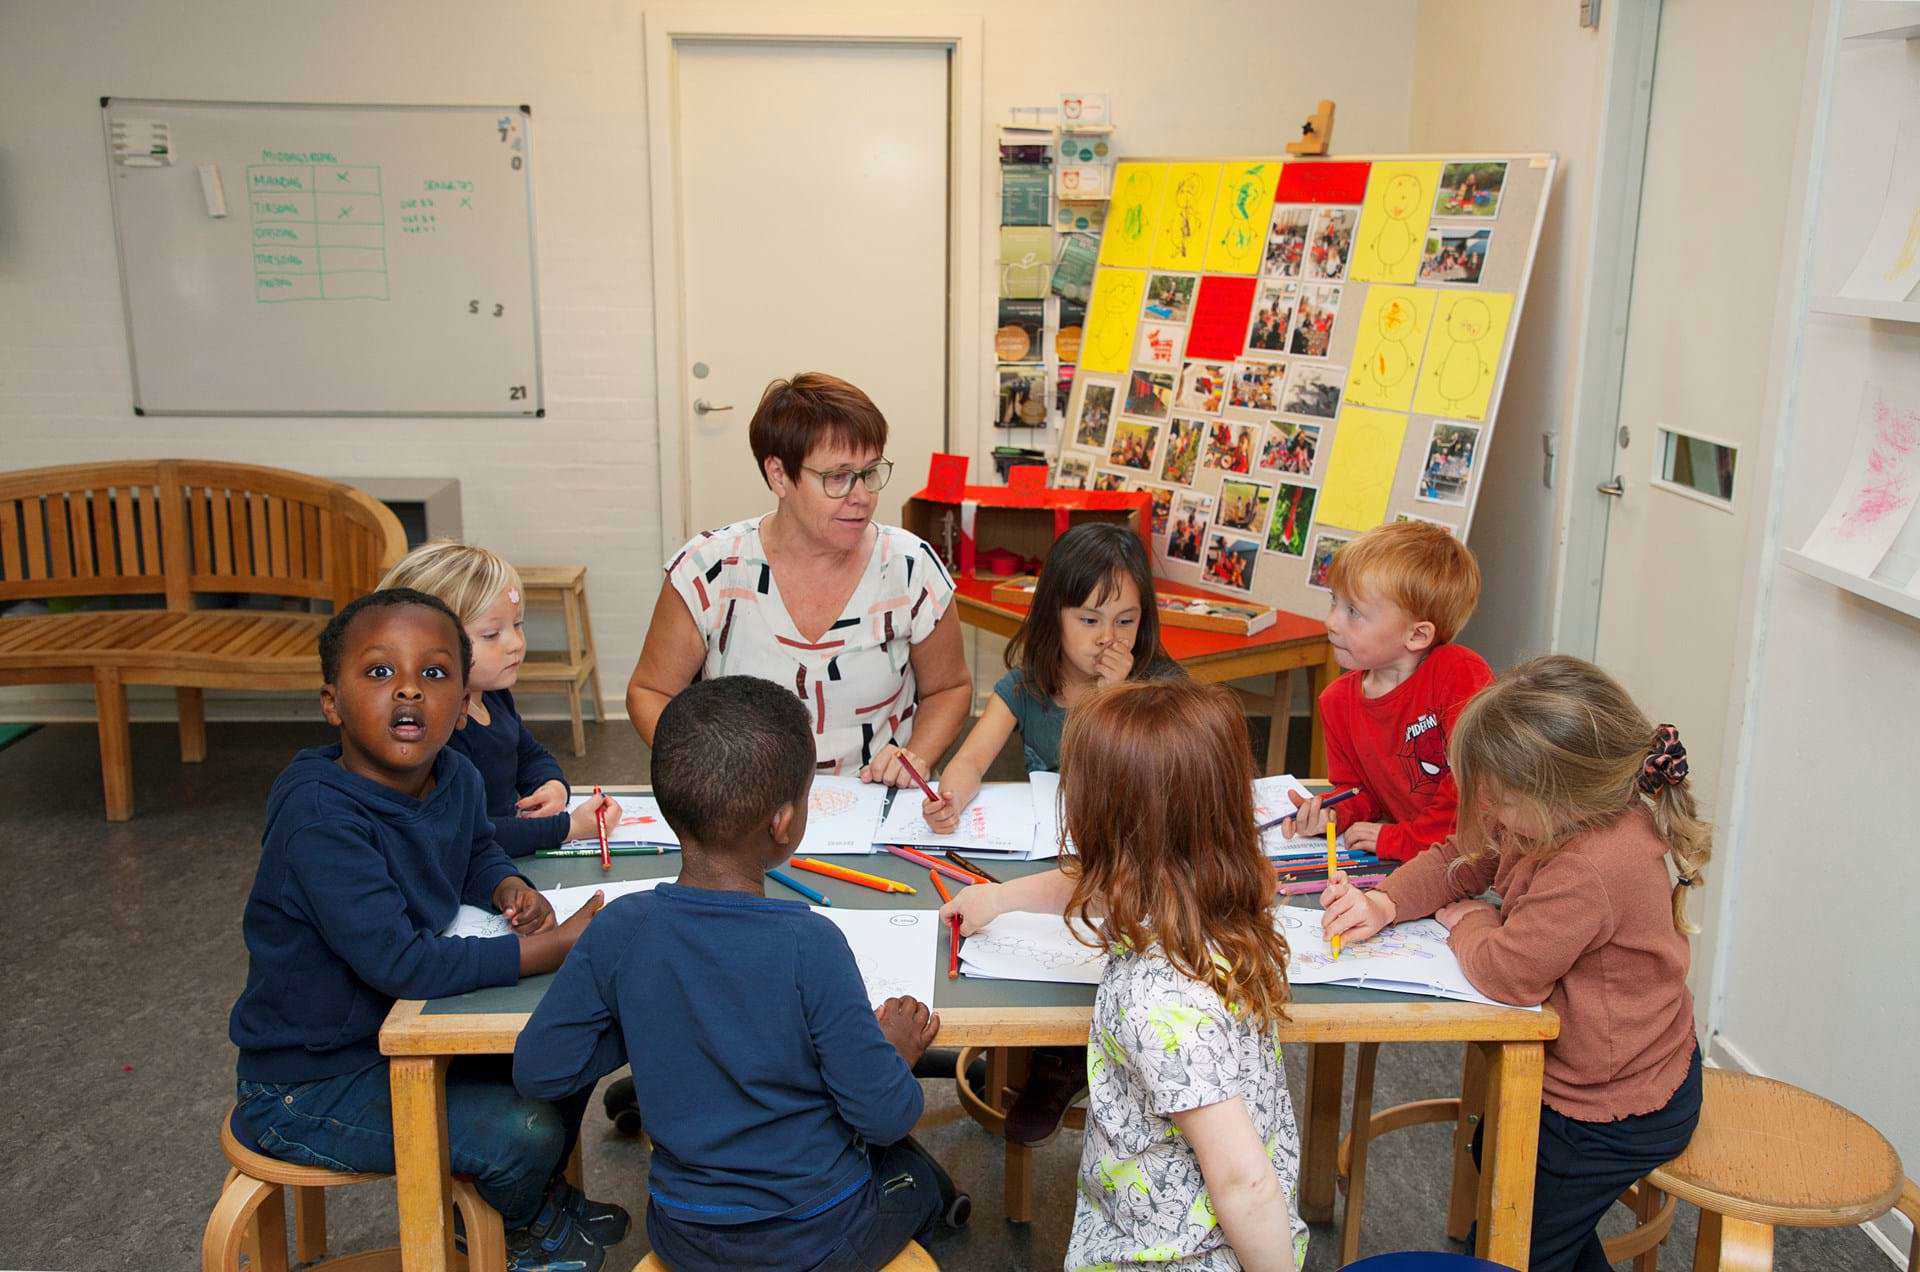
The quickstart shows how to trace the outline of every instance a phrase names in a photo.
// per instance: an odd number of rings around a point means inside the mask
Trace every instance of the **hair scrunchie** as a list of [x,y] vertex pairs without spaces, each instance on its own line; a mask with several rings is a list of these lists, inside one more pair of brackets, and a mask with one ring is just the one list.
[[1639,787],[1647,795],[1655,795],[1664,787],[1678,784],[1688,777],[1688,767],[1685,748],[1675,727],[1669,724],[1661,724],[1656,730],[1651,749],[1643,764],[1638,780]]

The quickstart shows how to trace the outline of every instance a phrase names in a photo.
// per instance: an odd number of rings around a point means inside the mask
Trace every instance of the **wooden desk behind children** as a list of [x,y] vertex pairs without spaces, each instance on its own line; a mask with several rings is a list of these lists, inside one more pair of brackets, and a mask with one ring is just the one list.
[[[1272,674],[1275,685],[1269,700],[1238,688],[1234,690],[1247,713],[1269,717],[1267,772],[1286,772],[1285,741],[1291,714],[1293,671],[1305,671],[1311,678],[1310,718],[1312,729],[1310,775],[1323,778],[1327,772],[1324,732],[1317,707],[1318,696],[1341,672],[1332,655],[1323,622],[1281,611],[1274,625],[1253,636],[1161,625],[1162,644],[1193,680],[1203,683],[1220,683]],[[1011,638],[1027,616],[1027,607],[994,601],[991,581],[956,578],[958,612],[964,623]]]
[[[1345,1043],[1447,1041],[1481,1044],[1487,1060],[1485,1173],[1478,1194],[1482,1256],[1515,1268],[1524,1267],[1529,1240],[1545,1042],[1559,1033],[1556,1015],[1331,986],[1296,986],[1282,1039],[1311,1046],[1306,1107],[1298,1113],[1303,1132],[1300,1207],[1312,1222],[1332,1219]],[[552,979],[543,975],[516,984],[428,1002],[397,1002],[380,1033],[381,1052],[390,1060],[403,1265],[407,1272],[441,1272],[450,1267],[450,1181],[444,1082],[448,1062],[457,1054],[508,1054]],[[937,975],[934,1005],[942,1020],[937,1046],[1081,1046],[1087,1041],[1094,987],[965,978],[951,982]],[[896,857],[835,858],[919,887],[917,896],[887,894],[817,875],[806,877],[839,907],[863,909],[938,909],[939,899],[922,872]],[[602,874],[597,858],[526,860],[526,873],[540,888],[678,875],[679,855],[615,857],[612,873]],[[1052,862],[987,864],[1002,879],[1051,868]],[[937,967],[945,968],[947,939],[941,934]],[[779,884],[769,884],[770,895],[785,895]]]

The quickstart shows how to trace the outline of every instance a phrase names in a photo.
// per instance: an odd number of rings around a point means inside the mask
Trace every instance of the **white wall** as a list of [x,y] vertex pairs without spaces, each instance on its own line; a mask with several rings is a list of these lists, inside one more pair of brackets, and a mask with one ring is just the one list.
[[[607,692],[617,697],[643,636],[664,551],[660,524],[639,0],[419,2],[396,5],[364,0],[296,7],[214,0],[193,3],[73,1],[9,6],[0,52],[0,468],[157,455],[215,456],[347,477],[365,474],[460,478],[466,534],[523,562],[585,562]],[[534,107],[540,276],[548,417],[543,421],[157,419],[132,417],[97,101],[101,95],[254,100],[399,102],[526,101]],[[1336,140],[1345,151],[1405,149],[1415,0],[1374,0],[1330,6],[1302,0],[1221,0],[1169,21],[1166,6],[1139,0],[1084,6],[1037,6],[1023,0],[979,0],[950,7],[986,15],[984,156],[991,162],[992,129],[1012,105],[1047,103],[1062,89],[1112,89],[1123,153],[1274,153],[1321,96],[1341,102]],[[32,715],[18,704],[82,696],[29,688],[0,695],[0,715]],[[981,253],[991,260],[998,183],[987,183]],[[907,5],[841,1],[831,8],[899,12]],[[975,338],[988,362],[990,307]],[[972,425],[958,421],[955,446],[970,449]]]
[[[1834,293],[1851,269],[1877,220],[1898,120],[1920,102],[1920,48],[1892,41],[1841,43],[1824,140],[1815,140],[1817,95],[1809,91],[1797,176],[1808,179],[1810,147],[1826,166],[1811,168],[1819,215],[1802,224],[1800,201],[1792,205],[1780,303],[1785,313],[1773,354],[1783,368],[1780,417],[1769,479],[1775,498],[1751,537],[1743,627],[1755,656],[1733,726],[1744,733],[1730,841],[1719,850],[1729,864],[1713,1024],[1730,1058],[1833,1099],[1875,1124],[1911,1166],[1920,1159],[1920,1105],[1913,1076],[1920,1003],[1912,970],[1920,964],[1920,858],[1912,849],[1920,812],[1914,721],[1920,718],[1920,622],[1778,565],[1777,549],[1801,546],[1834,492],[1849,456],[1862,385],[1871,380],[1908,405],[1920,402],[1920,333],[1911,327],[1816,315],[1800,320],[1791,307],[1806,296]],[[1904,1254],[1906,1226],[1892,1216],[1880,1225]],[[1905,542],[1920,543],[1920,527],[1909,524]],[[1813,245],[1803,258],[1799,243],[1810,231]],[[1914,568],[1910,555],[1893,584]]]
[[[1552,621],[1560,578],[1559,542],[1569,482],[1592,227],[1595,159],[1600,139],[1608,49],[1604,32],[1578,26],[1576,6],[1525,0],[1421,0],[1417,23],[1409,149],[1415,152],[1554,151],[1560,158],[1469,539],[1486,577],[1482,600],[1464,638],[1498,670],[1553,647]],[[1553,488],[1543,481],[1542,433],[1554,433],[1560,459]]]

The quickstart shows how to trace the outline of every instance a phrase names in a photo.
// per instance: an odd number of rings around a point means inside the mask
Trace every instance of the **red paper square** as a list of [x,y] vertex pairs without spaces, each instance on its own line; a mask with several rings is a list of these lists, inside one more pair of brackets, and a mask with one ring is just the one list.
[[969,456],[956,454],[936,453],[931,456],[926,492],[929,498],[945,502],[960,502],[964,497],[965,480],[969,462]]
[[1194,306],[1186,352],[1186,357],[1218,360],[1238,358],[1244,348],[1257,281],[1254,277],[1208,275],[1201,278]]
[[1358,204],[1363,202],[1370,166],[1367,162],[1296,162],[1284,163],[1276,192],[1276,203],[1300,204],[1309,203],[1340,204]]
[[1047,470],[1045,465],[1033,464],[1023,464],[1012,467],[1009,472],[1007,485],[1011,491],[1025,493],[1038,491],[1045,488]]

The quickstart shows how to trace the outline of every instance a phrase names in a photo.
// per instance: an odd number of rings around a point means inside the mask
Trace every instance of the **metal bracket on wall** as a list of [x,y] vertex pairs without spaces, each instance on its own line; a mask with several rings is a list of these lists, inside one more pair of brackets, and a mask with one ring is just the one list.
[[1601,0],[1579,0],[1579,25],[1584,28],[1597,28],[1600,20]]

